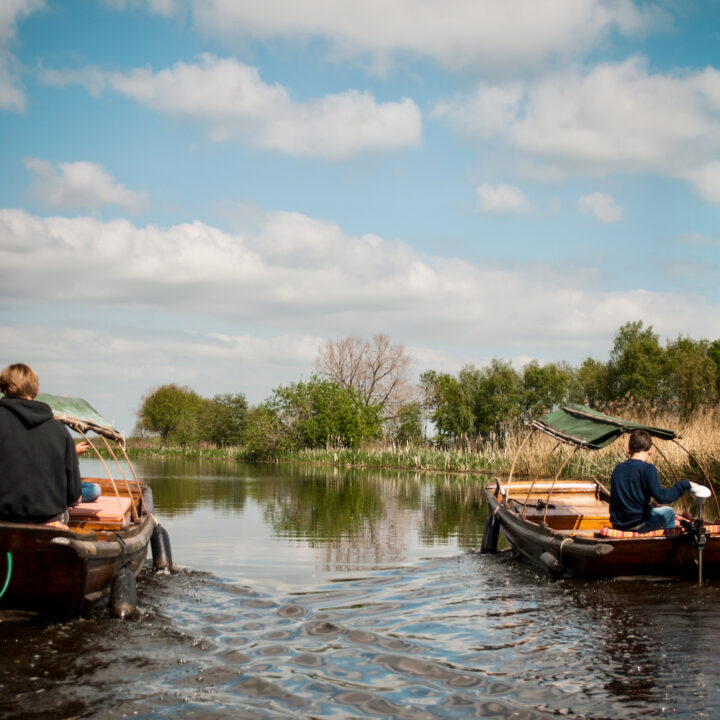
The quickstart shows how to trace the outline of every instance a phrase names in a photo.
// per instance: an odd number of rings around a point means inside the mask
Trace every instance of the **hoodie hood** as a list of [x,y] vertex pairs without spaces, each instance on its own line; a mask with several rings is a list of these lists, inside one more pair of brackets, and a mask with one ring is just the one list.
[[4,408],[8,410],[18,417],[27,428],[33,428],[44,423],[53,418],[53,414],[49,405],[39,401],[17,398],[3,397],[0,401],[0,408]]

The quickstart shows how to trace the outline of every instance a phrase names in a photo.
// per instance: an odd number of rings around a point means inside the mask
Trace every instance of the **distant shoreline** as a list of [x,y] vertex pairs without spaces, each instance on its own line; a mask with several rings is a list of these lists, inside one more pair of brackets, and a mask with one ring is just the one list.
[[[161,446],[157,439],[132,438],[128,439],[128,454],[131,459],[177,459],[231,462],[295,463],[328,467],[464,474],[485,477],[490,475],[507,476],[525,432],[509,433],[502,446],[486,444],[461,443],[451,448],[434,447],[429,444],[410,444],[398,445],[392,442],[368,444],[357,448],[317,448],[286,450],[271,458],[256,458],[241,447],[220,448],[208,446]],[[670,485],[680,476],[707,483],[706,473],[714,484],[720,473],[720,432],[715,416],[707,415],[680,426],[666,418],[656,418],[655,426],[680,427],[683,447],[668,442],[661,447],[672,468],[672,472],[663,457],[657,457],[655,462],[662,478]],[[563,471],[563,476],[592,478],[607,483],[614,465],[625,458],[625,446],[621,440],[602,450],[580,453]],[[535,439],[521,455],[514,472],[519,475],[534,475],[542,465],[544,476],[554,476],[573,450],[563,445],[553,451],[554,441],[543,437]]]

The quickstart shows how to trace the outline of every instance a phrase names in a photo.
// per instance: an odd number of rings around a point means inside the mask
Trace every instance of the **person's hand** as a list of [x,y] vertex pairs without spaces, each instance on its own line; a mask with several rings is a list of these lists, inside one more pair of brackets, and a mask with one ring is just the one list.
[[703,485],[690,481],[690,491],[694,496],[702,498],[709,497],[711,493],[710,489]]
[[76,453],[79,457],[90,449],[90,443],[86,441],[82,441],[75,445]]

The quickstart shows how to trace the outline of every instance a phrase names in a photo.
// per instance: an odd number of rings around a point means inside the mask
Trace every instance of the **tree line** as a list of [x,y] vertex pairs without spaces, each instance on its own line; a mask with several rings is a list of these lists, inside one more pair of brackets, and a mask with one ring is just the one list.
[[162,443],[185,444],[204,442],[222,446],[243,446],[251,458],[277,455],[284,450],[331,445],[352,447],[371,439],[389,438],[399,442],[422,442],[429,424],[437,441],[501,434],[508,424],[540,415],[565,402],[579,402],[601,410],[629,402],[685,416],[700,407],[716,406],[720,395],[720,341],[696,340],[681,336],[663,346],[654,330],[640,321],[623,324],[616,332],[607,363],[588,358],[576,368],[564,362],[541,365],[534,360],[518,371],[509,362],[495,358],[483,369],[468,364],[455,374],[431,370],[423,373],[417,386],[408,381],[411,360],[401,344],[394,344],[382,333],[369,339],[351,337],[324,343],[319,350],[314,374],[308,379],[275,388],[269,398],[252,408],[242,393],[219,395],[207,400],[188,387],[165,385],[152,390],[143,398],[138,414],[138,431],[158,435]]
[[623,324],[616,333],[607,363],[588,357],[578,368],[562,362],[542,365],[532,361],[518,372],[510,363],[496,359],[483,369],[468,364],[456,375],[431,371],[422,374],[420,381],[424,405],[440,437],[486,436],[517,420],[537,417],[564,403],[575,402],[603,410],[632,403],[636,408],[673,413],[685,418],[696,409],[715,406],[720,396],[720,341],[697,340],[681,336],[663,346],[654,330],[639,321]]

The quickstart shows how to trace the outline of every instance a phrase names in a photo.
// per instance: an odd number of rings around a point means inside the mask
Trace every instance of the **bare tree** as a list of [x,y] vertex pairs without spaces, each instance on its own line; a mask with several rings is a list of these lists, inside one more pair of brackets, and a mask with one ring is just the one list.
[[316,363],[319,373],[334,380],[344,387],[353,387],[361,393],[366,405],[375,402],[381,404],[385,411],[387,417],[393,417],[398,409],[412,400],[413,390],[407,378],[411,358],[406,354],[402,344],[392,344],[385,334],[376,334],[371,340],[355,337],[348,337],[333,341],[327,341],[320,347]]

